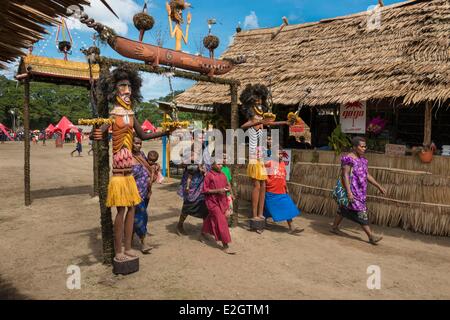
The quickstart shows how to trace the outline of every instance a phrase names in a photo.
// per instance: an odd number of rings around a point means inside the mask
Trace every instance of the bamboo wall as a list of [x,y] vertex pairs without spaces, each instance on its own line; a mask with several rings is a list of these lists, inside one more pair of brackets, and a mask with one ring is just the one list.
[[[370,174],[387,189],[387,193],[384,197],[373,187],[369,185],[368,194],[368,207],[371,223],[384,226],[397,227],[426,234],[445,236],[450,236],[450,176],[447,171],[450,166],[450,158],[436,156],[431,164],[422,164],[418,158],[413,156],[393,157],[377,154],[367,154]],[[291,196],[301,210],[305,212],[333,217],[338,207],[330,195],[335,185],[339,172],[339,158],[332,152],[323,151],[293,150],[291,173],[291,178],[288,184]],[[241,167],[237,179],[237,184],[240,194],[240,199],[251,200],[251,181],[245,174],[245,168]]]

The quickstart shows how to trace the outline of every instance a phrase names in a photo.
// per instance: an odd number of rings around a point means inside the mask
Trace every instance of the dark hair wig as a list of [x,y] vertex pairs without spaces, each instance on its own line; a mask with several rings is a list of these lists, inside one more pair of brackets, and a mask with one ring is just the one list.
[[267,112],[269,109],[267,101],[269,94],[269,90],[265,85],[261,84],[253,84],[255,85],[248,84],[244,89],[241,94],[239,98],[242,104],[241,109],[242,112],[248,119],[253,117],[255,114],[253,108],[255,105],[257,99],[259,98],[262,100],[262,104],[263,112]]
[[116,101],[117,89],[117,85],[120,81],[125,80],[130,81],[131,89],[131,101],[132,105],[142,102],[142,96],[140,90],[142,84],[142,80],[137,70],[126,64],[122,64],[110,73],[106,75],[102,73],[99,80],[101,89],[105,94],[109,102],[115,105]]

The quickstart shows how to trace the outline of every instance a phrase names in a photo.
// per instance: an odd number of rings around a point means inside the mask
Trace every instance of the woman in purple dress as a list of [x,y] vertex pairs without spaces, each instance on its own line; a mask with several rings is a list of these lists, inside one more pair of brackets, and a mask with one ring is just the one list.
[[331,231],[339,235],[339,225],[344,217],[349,219],[361,225],[364,231],[367,235],[371,244],[376,244],[383,238],[373,234],[369,226],[369,219],[368,219],[366,202],[368,182],[375,186],[383,195],[386,194],[386,190],[368,173],[368,161],[364,156],[367,147],[365,138],[355,136],[352,140],[353,151],[341,157],[341,177],[343,185],[347,192],[349,203],[348,207],[340,206]]
[[151,169],[148,163],[147,158],[141,150],[142,146],[142,140],[134,136],[132,150],[133,157],[132,168],[132,173],[136,183],[142,201],[135,208],[134,226],[133,230],[138,236],[140,240],[142,253],[147,254],[153,248],[148,244],[147,235],[148,212],[147,211],[149,203],[149,191],[148,187],[151,176]]

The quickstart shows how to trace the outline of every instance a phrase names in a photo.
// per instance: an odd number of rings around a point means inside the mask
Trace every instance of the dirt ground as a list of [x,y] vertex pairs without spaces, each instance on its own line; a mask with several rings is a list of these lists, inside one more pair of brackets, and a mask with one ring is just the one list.
[[[84,146],[83,157],[69,157],[75,144],[69,144],[57,149],[52,141],[48,141],[46,146],[32,144],[31,155],[32,176],[31,181],[33,202],[31,208],[24,207],[23,184],[23,143],[19,142],[0,144],[0,298],[47,299],[450,299],[450,239],[422,235],[391,228],[373,227],[385,237],[379,246],[370,246],[359,227],[347,221],[342,227],[347,236],[336,236],[328,232],[331,218],[305,214],[295,220],[305,231],[299,236],[288,235],[284,224],[277,225],[260,235],[246,230],[245,215],[248,210],[248,204],[241,205],[240,226],[231,230],[233,243],[238,252],[234,257],[221,252],[214,242],[205,245],[196,240],[202,223],[198,219],[188,218],[186,228],[190,235],[180,238],[174,232],[182,202],[176,194],[177,181],[155,186],[150,206],[149,228],[151,243],[156,247],[150,255],[140,256],[140,272],[125,277],[113,275],[110,267],[101,264],[101,241],[98,199],[90,197],[92,181],[92,156],[87,155],[88,145]],[[66,285],[67,269],[71,264],[81,267],[81,290],[69,290]],[[369,290],[367,286],[367,268],[372,265],[379,266],[381,271],[381,289]],[[145,142],[143,150],[162,149],[159,142]]]

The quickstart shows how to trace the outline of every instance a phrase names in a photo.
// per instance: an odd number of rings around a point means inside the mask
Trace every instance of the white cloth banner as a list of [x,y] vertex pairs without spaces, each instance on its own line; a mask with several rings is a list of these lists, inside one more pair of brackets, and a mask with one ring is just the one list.
[[340,111],[340,119],[341,129],[343,133],[365,134],[366,130],[366,115],[367,117],[366,108],[366,101],[362,102],[354,102],[345,104],[341,104]]

